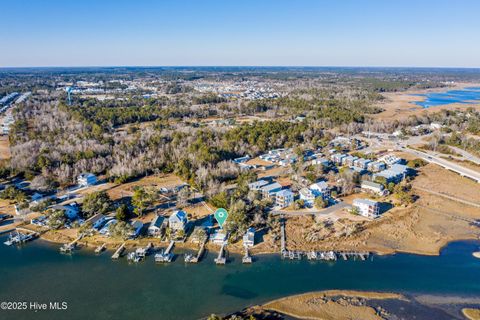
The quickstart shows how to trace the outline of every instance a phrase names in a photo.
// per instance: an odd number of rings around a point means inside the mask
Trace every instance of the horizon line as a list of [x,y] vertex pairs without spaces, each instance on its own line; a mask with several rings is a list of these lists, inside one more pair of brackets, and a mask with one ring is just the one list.
[[480,69],[480,66],[471,67],[463,66],[377,66],[367,65],[363,66],[357,65],[81,65],[77,66],[57,65],[52,65],[50,66],[0,66],[0,70],[5,69],[42,69],[79,68],[77,69],[84,68],[372,68],[383,69],[381,68],[400,69]]

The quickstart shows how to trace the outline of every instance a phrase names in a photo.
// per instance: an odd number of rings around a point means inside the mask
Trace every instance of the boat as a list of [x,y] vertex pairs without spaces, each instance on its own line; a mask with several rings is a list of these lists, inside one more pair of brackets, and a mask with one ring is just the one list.
[[162,251],[154,255],[155,262],[163,263],[166,262],[171,262],[173,259],[174,255],[171,253],[167,251],[163,251],[162,249]]
[[35,238],[36,234],[36,233],[25,234],[17,231],[10,233],[8,240],[4,241],[4,244],[8,246],[14,245],[18,245],[26,242]]
[[138,255],[136,251],[132,252],[131,252],[127,254],[127,259],[128,261],[137,263],[141,261],[142,259],[142,257]]
[[72,253],[75,248],[75,245],[73,244],[64,244],[64,245],[60,247],[60,252],[63,253]]

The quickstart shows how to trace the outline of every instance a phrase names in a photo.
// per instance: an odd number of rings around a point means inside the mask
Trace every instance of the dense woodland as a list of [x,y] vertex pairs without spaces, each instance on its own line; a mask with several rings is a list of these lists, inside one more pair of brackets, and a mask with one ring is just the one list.
[[[242,212],[248,212],[252,221],[265,222],[262,208],[267,205],[248,192],[247,183],[255,179],[254,175],[242,171],[229,160],[245,155],[256,156],[273,148],[292,147],[301,155],[302,150],[323,148],[337,134],[353,134],[365,130],[390,133],[396,130],[433,122],[446,123],[452,132],[450,138],[439,141],[473,150],[478,149],[478,140],[455,134],[456,131],[480,134],[480,113],[467,109],[463,112],[445,111],[435,114],[412,117],[403,121],[373,121],[370,116],[382,110],[377,106],[383,98],[380,92],[404,90],[412,87],[435,86],[435,82],[423,83],[414,77],[409,80],[390,79],[387,75],[380,79],[373,77],[358,78],[342,74],[337,78],[291,74],[281,80],[282,86],[286,81],[288,90],[281,98],[252,100],[222,98],[212,94],[196,93],[190,81],[213,76],[207,72],[199,72],[198,76],[188,79],[171,74],[160,80],[151,76],[151,84],[162,88],[164,95],[144,98],[145,91],[133,92],[116,99],[99,100],[92,98],[74,97],[72,105],[67,105],[65,92],[51,89],[52,81],[48,76],[44,82],[34,80],[31,88],[42,86],[49,91],[36,91],[27,101],[14,108],[15,121],[10,132],[12,160],[1,168],[2,174],[13,172],[31,180],[33,188],[44,192],[73,184],[77,175],[83,172],[91,172],[102,175],[111,181],[122,182],[156,172],[176,173],[193,187],[202,192],[214,205],[228,207],[232,215],[231,235],[242,235],[245,216]],[[300,165],[292,167],[292,177],[302,175],[313,181],[320,174],[328,173]],[[339,172],[336,177],[343,181],[342,190],[351,193],[358,177],[350,172]],[[233,119],[232,124],[216,126],[207,121],[211,117]],[[234,120],[243,116],[260,116],[263,121],[239,122]],[[94,80],[104,76],[86,73],[83,79]],[[276,86],[273,74],[263,75]],[[226,192],[233,183],[237,186],[234,193]],[[63,75],[65,81],[76,75]],[[51,75],[55,79],[61,75]],[[120,75],[112,74],[113,79]]]

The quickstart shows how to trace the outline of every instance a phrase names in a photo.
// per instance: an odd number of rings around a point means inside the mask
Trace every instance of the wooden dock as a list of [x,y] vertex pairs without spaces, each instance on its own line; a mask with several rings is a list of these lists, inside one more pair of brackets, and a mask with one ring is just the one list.
[[282,219],[281,226],[281,253],[283,257],[284,252],[286,252],[286,240],[285,227],[285,223]]
[[249,255],[249,251],[248,247],[244,247],[245,249],[245,254],[242,258],[242,263],[245,264],[251,264],[252,262],[252,258],[250,254]]
[[106,249],[106,243],[103,243],[103,244],[99,246],[95,249],[95,253],[98,254],[102,252]]
[[115,260],[120,258],[121,255],[125,249],[126,242],[124,242],[115,252],[112,256],[111,258]]
[[225,251],[226,243],[223,243],[216,259],[214,260],[217,265],[225,265],[226,263]]
[[205,240],[200,246],[196,256],[194,256],[191,254],[186,254],[185,257],[185,262],[188,263],[198,263],[202,257],[205,251],[205,245],[206,247],[207,240]]

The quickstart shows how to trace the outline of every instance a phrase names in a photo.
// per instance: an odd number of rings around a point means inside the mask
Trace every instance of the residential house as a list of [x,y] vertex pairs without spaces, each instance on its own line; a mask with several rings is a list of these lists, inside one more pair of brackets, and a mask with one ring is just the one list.
[[316,198],[314,194],[311,189],[306,188],[302,188],[299,192],[299,195],[300,199],[304,201],[306,207],[312,207],[314,203],[315,198]]
[[371,218],[375,218],[379,216],[379,202],[368,199],[355,199],[353,202],[352,207],[357,208],[359,214],[366,217]]
[[93,229],[98,230],[96,231],[100,230],[107,221],[107,219],[105,215],[98,213],[86,220],[87,223],[91,223]]
[[331,156],[332,161],[337,164],[342,164],[344,160],[342,160],[348,156],[344,154],[342,154],[336,153]]
[[150,236],[154,237],[158,237],[162,235],[165,228],[166,227],[164,222],[166,222],[165,218],[162,216],[156,215],[151,222],[147,230],[147,234]]
[[67,205],[55,205],[51,207],[51,209],[56,210],[60,210],[64,211],[65,216],[70,220],[75,220],[78,218],[79,210],[79,209],[76,204],[71,204]]
[[258,191],[259,190],[263,187],[269,184],[270,184],[270,182],[266,180],[259,180],[248,184],[249,189],[254,191]]
[[342,165],[351,166],[355,165],[354,164],[354,160],[355,162],[358,158],[359,157],[349,155],[349,156],[343,158],[342,161]]
[[388,154],[384,156],[377,160],[385,163],[390,166],[401,162],[402,160],[402,159],[392,154]]
[[384,195],[389,191],[385,190],[384,185],[370,181],[364,180],[361,184],[361,189],[370,192],[380,195]]
[[169,228],[175,231],[179,231],[180,230],[184,231],[186,227],[187,222],[188,222],[187,218],[187,214],[183,210],[179,210],[177,211],[176,211],[170,216],[168,220]]
[[100,234],[106,236],[110,236],[110,227],[111,225],[115,225],[118,221],[115,219],[114,219],[107,221],[105,224],[99,231]]
[[222,230],[217,230],[211,235],[210,239],[213,243],[218,245],[222,245],[227,241],[227,237],[226,233]]
[[131,226],[133,227],[133,231],[130,234],[130,238],[137,238],[141,233],[144,225],[142,221],[138,220],[135,220],[131,222]]
[[273,196],[282,189],[282,186],[278,183],[277,182],[263,186],[260,190],[262,193],[264,198],[269,198]]
[[330,165],[331,164],[329,159],[325,158],[317,158],[312,160],[312,165],[322,165],[324,167],[329,167]]
[[283,208],[287,207],[292,204],[294,199],[294,195],[292,191],[289,189],[285,189],[275,193],[275,203],[277,207]]
[[370,171],[374,172],[378,172],[386,169],[386,164],[383,162],[376,161],[368,163],[367,168]]
[[81,173],[77,178],[77,184],[81,187],[85,187],[96,184],[97,182],[97,178],[94,174],[90,173]]
[[321,196],[324,199],[326,199],[330,197],[330,189],[328,185],[325,181],[321,181],[313,184],[309,186],[309,188],[313,193],[315,197]]
[[368,168],[368,164],[372,162],[372,161],[368,159],[361,158],[354,161],[354,167],[360,168],[362,169],[366,169]]
[[255,229],[252,227],[250,227],[247,231],[243,237],[243,243],[244,247],[253,247],[255,244]]

